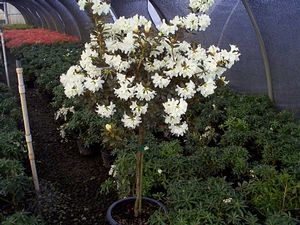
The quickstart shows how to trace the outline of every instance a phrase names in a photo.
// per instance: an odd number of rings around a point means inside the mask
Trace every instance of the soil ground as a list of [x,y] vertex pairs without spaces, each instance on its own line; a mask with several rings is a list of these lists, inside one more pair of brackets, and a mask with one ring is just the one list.
[[[114,201],[115,196],[103,196],[100,192],[100,184],[107,178],[108,172],[103,166],[100,154],[86,157],[80,155],[75,141],[71,141],[62,144],[58,129],[59,125],[54,122],[54,112],[48,100],[35,88],[26,90],[26,95],[28,107],[31,128],[39,178],[40,180],[42,193],[38,201],[33,205],[31,200],[28,208],[43,216],[44,220],[50,225],[105,225],[105,215],[107,207]],[[8,53],[11,85],[18,99],[17,83],[14,58]],[[4,82],[4,75],[0,79]]]

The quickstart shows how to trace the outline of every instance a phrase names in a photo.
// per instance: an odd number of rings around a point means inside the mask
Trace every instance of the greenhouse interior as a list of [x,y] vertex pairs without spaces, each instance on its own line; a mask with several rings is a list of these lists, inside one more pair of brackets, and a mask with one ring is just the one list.
[[0,2],[0,35],[1,39],[0,68],[0,224],[7,225],[300,225],[300,62],[300,0],[6,0]]

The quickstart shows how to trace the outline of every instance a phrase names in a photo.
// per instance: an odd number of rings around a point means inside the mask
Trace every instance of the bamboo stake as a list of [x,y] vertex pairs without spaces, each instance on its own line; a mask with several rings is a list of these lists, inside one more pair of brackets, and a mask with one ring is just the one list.
[[7,60],[6,51],[4,37],[2,30],[0,30],[1,41],[2,47],[3,56],[5,71],[7,83],[7,86],[10,87],[10,83],[9,76],[8,67]]
[[39,194],[40,190],[38,178],[35,161],[34,151],[33,149],[31,132],[30,131],[30,127],[28,113],[26,98],[25,93],[25,88],[23,76],[23,69],[21,68],[21,64],[19,60],[17,60],[16,64],[17,68],[16,69],[17,75],[18,77],[19,91],[21,102],[22,111],[24,124],[25,130],[25,136],[27,144],[28,152],[31,168],[33,180],[36,193]]

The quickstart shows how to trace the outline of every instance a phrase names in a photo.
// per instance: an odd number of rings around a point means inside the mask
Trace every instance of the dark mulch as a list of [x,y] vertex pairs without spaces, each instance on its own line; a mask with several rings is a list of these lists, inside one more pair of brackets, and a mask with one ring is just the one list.
[[[108,170],[103,167],[101,158],[99,154],[88,157],[81,156],[78,151],[75,141],[70,141],[62,144],[58,129],[59,125],[54,122],[54,112],[50,105],[49,101],[35,88],[26,90],[26,94],[30,120],[33,139],[33,144],[36,156],[37,166],[42,192],[40,199],[34,205],[30,204],[29,209],[34,210],[42,215],[45,220],[50,225],[105,225],[105,216],[106,210],[111,203],[115,200],[115,196],[104,196],[100,194],[100,184],[107,178]],[[15,71],[15,65],[13,57],[9,54],[10,74],[12,89],[17,93],[17,83]]]

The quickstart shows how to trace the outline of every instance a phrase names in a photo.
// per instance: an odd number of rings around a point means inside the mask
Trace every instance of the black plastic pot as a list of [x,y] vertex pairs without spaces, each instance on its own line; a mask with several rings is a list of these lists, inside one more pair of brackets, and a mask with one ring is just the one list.
[[[134,202],[136,199],[136,197],[129,197],[124,199],[114,202],[110,207],[109,207],[106,214],[106,218],[110,225],[121,225],[123,224],[119,224],[117,221],[116,222],[112,216],[113,211],[117,206],[132,202]],[[158,206],[164,213],[167,213],[167,210],[165,206],[160,202],[156,200],[150,198],[144,197],[143,196],[143,200],[146,201],[151,204],[154,205]]]

